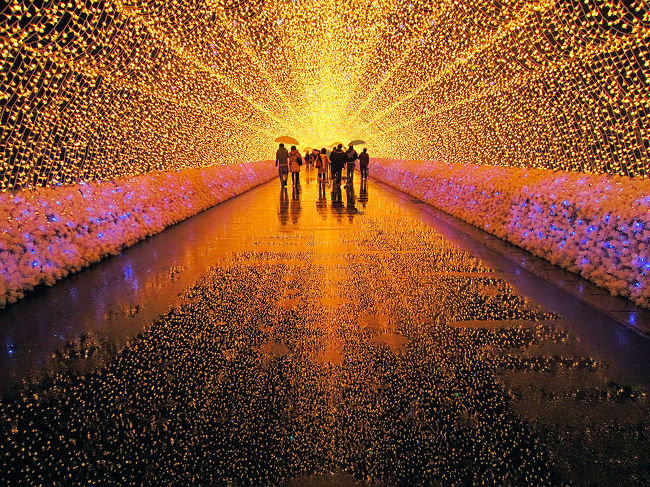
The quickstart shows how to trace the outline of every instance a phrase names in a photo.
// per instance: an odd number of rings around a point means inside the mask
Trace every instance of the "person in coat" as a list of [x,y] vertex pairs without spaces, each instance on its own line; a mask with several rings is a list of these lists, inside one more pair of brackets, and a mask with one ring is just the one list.
[[367,179],[368,175],[369,155],[366,148],[364,148],[362,152],[358,157],[359,161],[361,177],[361,179]]
[[345,152],[347,167],[347,173],[346,177],[348,186],[353,184],[353,179],[356,161],[358,158],[358,153],[354,150],[353,145],[349,145],[349,149]]
[[276,153],[276,168],[277,166],[281,184],[281,187],[286,187],[288,177],[289,169],[288,161],[289,157],[289,154],[283,143],[280,143],[278,149]]
[[320,151],[317,149],[313,149],[312,152],[312,167],[314,167],[316,163],[316,162],[320,156]]
[[300,185],[299,176],[300,171],[300,167],[302,164],[302,158],[300,152],[296,148],[296,146],[292,146],[289,155],[289,169],[291,173],[292,177],[292,185],[296,186]]
[[346,156],[342,149],[342,145],[340,144],[335,148],[334,148],[330,155],[332,178],[335,184],[340,186],[341,182],[342,172],[343,168],[346,163]]
[[330,162],[327,152],[325,148],[323,148],[320,153],[317,157],[315,164],[318,170],[318,174],[319,190],[322,185],[323,189],[327,180],[327,172],[329,168]]

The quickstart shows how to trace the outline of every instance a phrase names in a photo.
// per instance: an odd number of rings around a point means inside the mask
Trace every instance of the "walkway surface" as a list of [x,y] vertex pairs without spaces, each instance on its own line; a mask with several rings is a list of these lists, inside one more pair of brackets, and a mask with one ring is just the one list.
[[372,182],[338,194],[320,193],[311,173],[307,172],[301,190],[281,191],[276,180],[200,215],[46,290],[42,290],[0,314],[0,332],[5,348],[0,365],[6,381],[0,412],[0,474],[14,485],[142,485],[647,485],[650,478],[647,340],[466,237],[433,210]]

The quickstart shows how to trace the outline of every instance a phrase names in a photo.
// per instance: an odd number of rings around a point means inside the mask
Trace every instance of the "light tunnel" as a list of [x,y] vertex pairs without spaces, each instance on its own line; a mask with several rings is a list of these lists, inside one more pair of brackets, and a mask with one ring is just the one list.
[[[0,472],[27,485],[442,485],[597,485],[648,485],[648,370],[629,380],[607,368],[607,346],[583,349],[571,328],[571,300],[578,299],[582,321],[614,320],[605,334],[621,356],[644,356],[650,331],[650,6],[643,0],[353,0],[10,0],[0,11],[1,88],[0,247],[0,331],[30,326],[21,309],[42,306],[60,288],[59,306],[83,309],[72,289],[87,288],[88,313],[118,324],[148,309],[120,347],[100,334],[62,333],[65,351],[48,344],[56,360],[0,400]],[[302,182],[277,196],[278,137],[293,138],[301,156],[358,140],[370,155],[369,178],[353,173],[342,188],[306,161],[300,169]],[[172,280],[201,261],[174,289],[185,297],[157,310],[154,279],[139,287],[129,264],[113,284],[152,304],[123,305],[119,315],[94,304],[103,281],[95,277],[130,252],[142,263],[161,253],[157,269]],[[2,369],[10,372],[16,344],[6,331]],[[166,264],[167,252],[183,248],[188,265]],[[463,247],[465,238],[488,243],[489,251]],[[552,303],[558,286],[566,291],[559,313]],[[519,270],[543,280],[523,283]]]

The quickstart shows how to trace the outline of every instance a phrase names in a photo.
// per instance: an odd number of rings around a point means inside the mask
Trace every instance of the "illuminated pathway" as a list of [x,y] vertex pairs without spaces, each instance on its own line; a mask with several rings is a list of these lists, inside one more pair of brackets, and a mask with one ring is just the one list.
[[[47,370],[38,384],[9,390],[0,406],[0,475],[32,485],[204,485],[354,485],[401,485],[644,485],[648,478],[649,406],[645,389],[634,384],[648,383],[648,342],[482,247],[435,218],[435,212],[373,182],[334,201],[329,189],[321,198],[311,174],[303,174],[302,194],[280,193],[276,180],[177,226],[111,259],[20,302],[2,313],[3,374],[13,381],[31,372],[28,364],[42,362]],[[172,304],[176,305],[163,319],[137,333]],[[87,333],[61,350],[58,345],[82,333]],[[129,337],[134,337],[118,354],[115,349]],[[71,297],[68,309],[56,304]],[[563,317],[548,310],[566,309]],[[522,294],[532,294],[545,308]],[[42,359],[58,348],[55,358]],[[41,326],[23,326],[35,319]]]

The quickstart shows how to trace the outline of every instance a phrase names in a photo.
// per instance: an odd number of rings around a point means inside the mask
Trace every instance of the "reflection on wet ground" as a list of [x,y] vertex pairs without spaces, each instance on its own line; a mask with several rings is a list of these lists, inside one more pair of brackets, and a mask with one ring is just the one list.
[[650,477],[648,392],[585,345],[572,323],[516,292],[500,273],[433,230],[410,205],[372,184],[319,192],[313,173],[306,173],[301,188],[278,189],[277,181],[245,195],[224,227],[231,239],[194,284],[187,287],[171,311],[120,347],[105,333],[88,334],[60,349],[40,378],[7,394],[0,406],[0,473],[17,485],[367,485],[646,485]]

